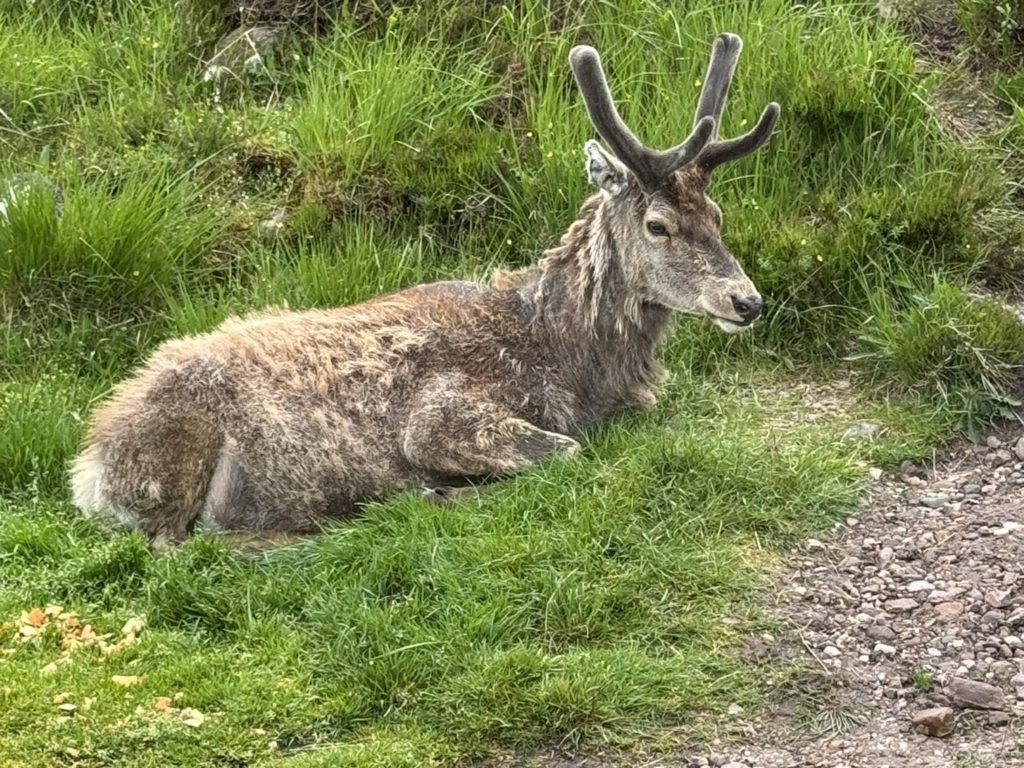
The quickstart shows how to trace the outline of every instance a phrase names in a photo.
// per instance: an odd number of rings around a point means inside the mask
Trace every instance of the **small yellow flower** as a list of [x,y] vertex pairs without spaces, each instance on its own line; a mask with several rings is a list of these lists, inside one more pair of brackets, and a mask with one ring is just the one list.
[[800,242],[801,247],[802,246],[804,246],[807,244],[807,240],[806,239],[802,239]]
[[549,158],[553,157],[553,153],[552,151],[548,151],[545,156],[548,158]]
[[702,86],[702,82],[699,78],[694,81],[694,87],[698,88]]
[[746,118],[745,118],[741,120],[740,125],[742,127],[746,125],[748,121],[747,120]]
[[159,47],[160,45],[161,44],[157,41],[153,41],[152,44],[152,48],[155,49]]
[[512,245],[512,241],[511,239],[507,239],[507,245],[511,246]]
[[816,260],[819,262],[823,262],[823,257],[819,254],[816,255]]
[[531,131],[527,131],[525,135],[526,135],[527,138],[533,138],[533,132]]
[[138,277],[140,274],[141,273],[137,270],[135,270],[131,273],[134,277]]

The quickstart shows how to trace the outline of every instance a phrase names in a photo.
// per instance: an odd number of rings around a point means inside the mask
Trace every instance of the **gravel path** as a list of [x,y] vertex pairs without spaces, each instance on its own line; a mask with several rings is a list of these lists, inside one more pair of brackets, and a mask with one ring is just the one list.
[[1024,439],[1019,428],[976,445],[960,445],[929,468],[905,463],[894,476],[877,475],[875,488],[858,512],[826,540],[808,540],[779,579],[775,602],[767,609],[783,626],[779,637],[752,637],[745,648],[751,663],[784,665],[795,660],[816,672],[788,684],[775,712],[749,726],[747,745],[663,765],[724,766],[731,768],[825,767],[826,768],[1024,767]]

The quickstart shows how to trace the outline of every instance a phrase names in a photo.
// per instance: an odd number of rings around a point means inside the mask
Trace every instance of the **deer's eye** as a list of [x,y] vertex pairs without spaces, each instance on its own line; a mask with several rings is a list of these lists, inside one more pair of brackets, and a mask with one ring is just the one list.
[[668,231],[663,223],[656,221],[648,221],[646,225],[648,232],[654,236],[663,237],[668,235]]

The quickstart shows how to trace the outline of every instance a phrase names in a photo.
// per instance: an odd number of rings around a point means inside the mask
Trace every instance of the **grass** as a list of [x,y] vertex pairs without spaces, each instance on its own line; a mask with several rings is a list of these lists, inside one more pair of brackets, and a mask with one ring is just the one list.
[[[0,241],[0,765],[447,765],[508,750],[637,745],[726,710],[731,702],[757,708],[759,682],[732,650],[759,619],[751,599],[785,543],[827,525],[856,501],[874,465],[925,455],[959,430],[975,431],[1013,406],[1024,331],[997,300],[977,298],[979,280],[1023,241],[1016,206],[996,147],[960,145],[944,136],[927,102],[942,73],[920,73],[911,44],[896,27],[853,3],[692,3],[684,10],[633,0],[625,4],[528,2],[400,9],[368,19],[357,8],[316,39],[295,31],[271,67],[219,91],[199,81],[199,59],[228,28],[215,15],[167,0],[43,4],[0,0],[0,169],[48,176],[64,190],[60,217],[45,186],[10,208]],[[651,144],[675,144],[689,125],[712,34],[736,30],[748,41],[725,119],[725,134],[741,131],[770,98],[783,103],[781,130],[766,150],[719,172],[711,192],[726,213],[725,238],[766,297],[770,313],[753,333],[733,338],[686,320],[663,351],[673,374],[654,413],[622,419],[586,435],[582,457],[538,468],[452,510],[398,497],[305,543],[244,557],[209,535],[157,558],[135,534],[108,535],[69,505],[64,471],[94,404],[165,338],[207,330],[229,315],[276,303],[298,308],[350,303],[405,285],[531,262],[563,233],[587,193],[579,149],[592,133],[564,62],[572,44],[590,41],[602,50],[624,115]],[[827,418],[805,419],[793,385],[839,374],[853,379],[856,396]],[[137,639],[110,653],[81,637],[85,623],[109,646],[138,615],[147,619]],[[843,440],[842,428],[865,419],[886,426],[874,441]],[[19,640],[46,605],[59,605],[31,640]],[[279,206],[290,215],[274,232],[259,226]],[[1018,98],[1006,75],[1002,99]]]

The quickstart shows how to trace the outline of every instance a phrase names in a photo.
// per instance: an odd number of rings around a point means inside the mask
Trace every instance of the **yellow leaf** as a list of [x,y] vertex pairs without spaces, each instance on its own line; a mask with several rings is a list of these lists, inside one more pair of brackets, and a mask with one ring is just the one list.
[[142,678],[138,676],[130,675],[113,675],[111,679],[114,684],[118,686],[125,687],[131,686],[139,683]]
[[25,616],[25,623],[36,628],[40,627],[45,623],[47,616],[43,610],[38,608],[34,608]]

